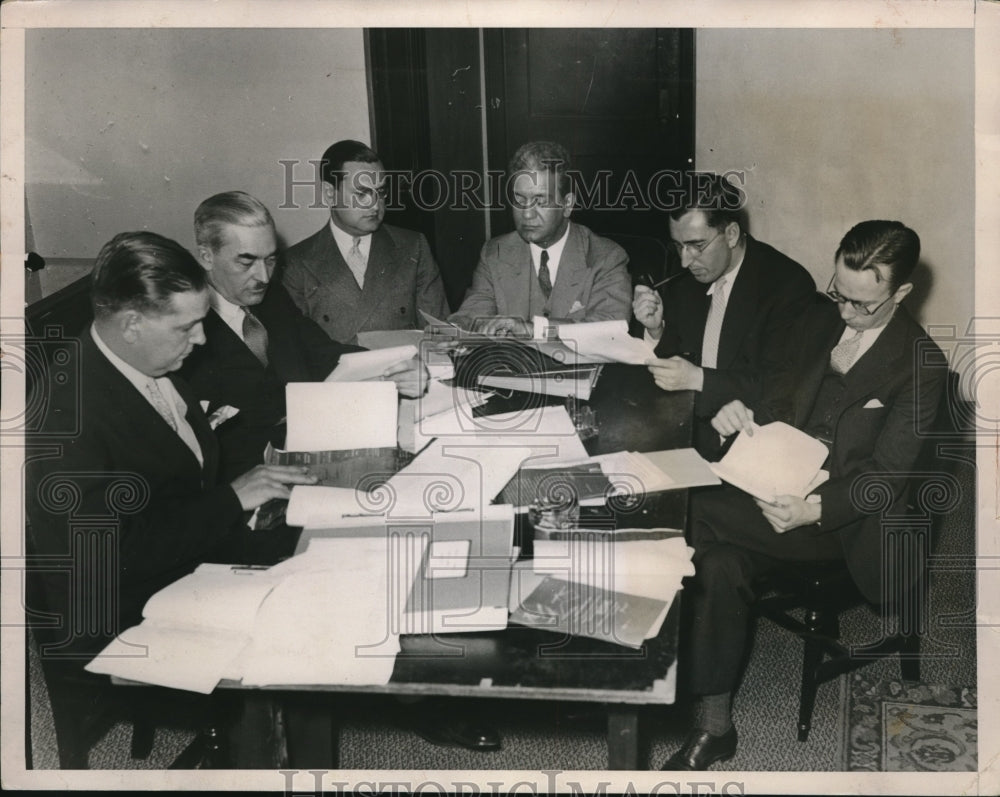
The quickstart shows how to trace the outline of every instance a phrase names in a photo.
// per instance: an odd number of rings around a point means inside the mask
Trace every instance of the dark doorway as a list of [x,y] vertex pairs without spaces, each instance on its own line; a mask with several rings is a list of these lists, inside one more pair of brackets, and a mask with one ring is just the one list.
[[[676,174],[694,168],[694,32],[690,29],[640,29],[372,29],[366,32],[370,69],[373,141],[387,168],[419,176],[399,192],[399,207],[387,214],[388,221],[423,231],[428,237],[440,265],[453,308],[461,302],[485,238],[512,230],[510,215],[488,173],[502,173],[512,152],[527,140],[546,138],[561,141],[569,148],[579,175],[575,220],[621,242],[633,257],[633,273],[670,271],[667,223],[663,210]],[[440,206],[436,201],[441,187],[448,189],[450,201]]]

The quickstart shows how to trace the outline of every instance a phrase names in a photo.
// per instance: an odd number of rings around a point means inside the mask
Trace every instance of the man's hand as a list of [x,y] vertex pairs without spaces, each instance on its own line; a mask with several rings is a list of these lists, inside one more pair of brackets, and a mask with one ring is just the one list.
[[648,368],[654,378],[655,383],[662,389],[667,391],[684,390],[702,391],[704,375],[701,368],[680,357],[675,356],[668,359],[652,359],[647,362]]
[[765,518],[778,533],[783,533],[791,529],[820,522],[821,516],[821,504],[809,502],[802,498],[789,495],[782,495],[775,498],[774,502],[766,502],[756,498],[754,499],[761,510]]
[[232,481],[231,485],[244,510],[252,510],[272,499],[287,499],[290,494],[289,484],[315,484],[319,478],[309,472],[308,467],[302,466],[260,465]]
[[394,381],[400,394],[408,398],[416,398],[422,396],[428,384],[429,373],[425,365],[417,357],[397,364],[387,369],[382,375],[383,379]]
[[661,337],[664,328],[662,299],[655,289],[642,285],[637,285],[634,290],[632,309],[634,316],[646,329],[651,337],[657,340]]
[[746,432],[748,436],[753,436],[753,425],[754,413],[739,400],[734,400],[723,406],[712,419],[711,424],[720,435],[727,437],[738,432]]
[[534,333],[533,325],[526,320],[514,317],[505,317],[500,316],[496,317],[475,319],[474,331],[490,336],[505,337],[532,338]]

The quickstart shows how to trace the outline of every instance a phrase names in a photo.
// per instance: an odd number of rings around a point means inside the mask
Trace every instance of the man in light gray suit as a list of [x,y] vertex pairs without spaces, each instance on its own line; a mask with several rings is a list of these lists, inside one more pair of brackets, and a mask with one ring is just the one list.
[[379,156],[365,144],[348,139],[331,145],[322,156],[321,167],[323,198],[330,208],[330,221],[321,230],[288,249],[281,281],[302,313],[320,325],[332,339],[345,344],[357,343],[357,333],[366,331],[421,328],[424,324],[418,309],[440,319],[449,312],[440,272],[423,234],[384,224],[386,178]]
[[570,187],[568,151],[556,142],[539,141],[526,143],[514,154],[509,168],[513,197],[512,213],[516,231],[496,237],[485,243],[471,285],[461,306],[449,319],[465,328],[492,334],[531,337],[534,331],[532,320],[536,315],[557,323],[629,319],[632,286],[627,269],[628,258],[622,247],[569,220],[576,197]]

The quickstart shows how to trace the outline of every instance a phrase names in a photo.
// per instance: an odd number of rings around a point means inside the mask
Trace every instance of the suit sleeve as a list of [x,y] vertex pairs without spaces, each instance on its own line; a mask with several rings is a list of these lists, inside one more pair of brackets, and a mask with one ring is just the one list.
[[756,362],[742,368],[720,369],[704,368],[703,388],[696,398],[695,411],[700,417],[713,417],[723,405],[737,398],[749,406],[757,405],[766,394],[775,399],[790,393],[793,388],[793,369],[792,348],[795,344],[793,330],[815,293],[815,286],[808,274],[800,273],[793,281],[786,283],[766,309],[766,318],[762,320],[755,354]]
[[[858,478],[867,475],[877,480],[879,485],[891,491],[893,503],[902,496],[908,484],[907,476],[917,464],[925,441],[918,431],[930,428],[935,418],[944,388],[944,375],[946,371],[944,356],[939,349],[935,349],[938,361],[932,369],[927,361],[934,357],[924,357],[917,370],[911,370],[894,396],[891,405],[885,408],[884,422],[869,455],[854,462],[850,471],[828,481],[814,492],[821,496],[822,504],[820,532],[835,530],[870,514],[858,505],[855,483]],[[850,419],[842,418],[840,424],[850,423]]]
[[344,344],[334,340],[314,321],[303,314],[295,304],[286,297],[281,311],[287,314],[290,325],[294,329],[308,366],[310,378],[316,381],[323,381],[336,366],[342,354],[366,350],[356,345]]
[[140,474],[115,469],[112,458],[99,441],[85,435],[64,442],[61,458],[38,461],[29,471],[29,501],[32,535],[40,553],[57,556],[71,553],[72,517],[114,518],[107,523],[114,529],[119,569],[122,579],[134,583],[154,579],[181,566],[199,562],[226,540],[236,540],[245,530],[242,507],[232,487],[226,484],[185,493],[178,486],[168,495],[151,495],[148,484]]
[[613,244],[604,256],[600,258],[595,267],[594,279],[583,321],[623,320],[628,321],[631,314],[631,279],[627,270],[628,256],[622,248]]
[[489,251],[491,246],[495,249],[496,243],[486,242],[481,251],[479,261],[473,275],[472,283],[458,311],[449,316],[448,320],[469,329],[476,318],[496,316],[498,312],[496,297],[495,277],[493,273],[493,265],[497,260],[497,253]]
[[291,299],[301,312],[305,313],[307,308],[306,297],[308,287],[307,282],[309,281],[307,272],[293,248],[288,252],[281,274],[281,281]]
[[[418,239],[416,273],[416,308],[436,318],[443,319],[449,314],[449,308],[439,267],[434,258],[425,236],[421,233]],[[418,325],[423,326],[423,318],[418,316]]]

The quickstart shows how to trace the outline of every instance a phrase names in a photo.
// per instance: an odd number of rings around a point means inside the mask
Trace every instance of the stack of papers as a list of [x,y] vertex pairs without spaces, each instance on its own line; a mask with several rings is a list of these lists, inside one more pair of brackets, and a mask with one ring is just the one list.
[[574,348],[582,355],[596,355],[615,362],[636,365],[641,365],[655,357],[653,348],[642,339],[629,336],[627,320],[561,324],[558,329],[560,340]]
[[713,472],[722,479],[763,501],[772,502],[780,495],[789,495],[804,498],[829,478],[828,472],[821,469],[829,452],[823,443],[785,423],[774,422],[763,426],[754,424],[752,436],[741,432],[721,461],[710,465]]
[[258,609],[277,582],[266,570],[241,568],[226,565],[203,564],[195,571],[155,594],[145,604],[142,624],[124,631],[85,667],[87,671],[206,694],[231,670],[235,661],[250,642]]
[[692,549],[686,545],[682,536],[678,534],[667,538],[626,541],[600,537],[565,540],[535,540],[533,563],[518,563],[512,575],[510,621],[567,634],[591,637],[635,648],[658,633],[684,577],[693,575],[695,571],[691,561]]
[[[421,535],[378,536],[311,539],[303,552],[269,569],[207,564],[152,596],[143,609],[144,622],[123,632],[85,667],[88,671],[207,694],[224,678],[241,681],[246,686],[293,685],[382,685],[390,680],[413,589],[426,558],[428,539]],[[501,571],[502,592],[496,599],[506,607],[508,573]],[[508,558],[512,521],[506,542]]]

